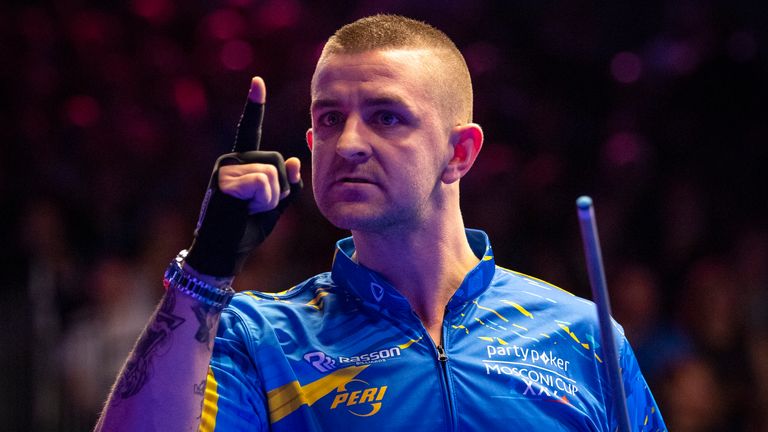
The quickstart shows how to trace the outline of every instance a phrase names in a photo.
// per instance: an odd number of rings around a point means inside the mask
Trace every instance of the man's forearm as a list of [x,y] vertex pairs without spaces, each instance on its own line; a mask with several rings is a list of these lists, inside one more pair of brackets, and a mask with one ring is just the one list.
[[[221,310],[235,294],[231,287],[232,277],[219,277],[210,275],[233,275],[238,273],[249,253],[261,243],[272,230],[288,202],[287,197],[295,198],[302,186],[299,160],[294,157],[284,161],[281,154],[274,152],[259,152],[266,89],[262,78],[253,77],[247,103],[239,124],[233,153],[222,155],[215,163],[190,250],[179,255],[166,272],[166,284],[170,287],[120,373],[95,430],[123,431],[148,430],[178,431],[195,430],[200,420],[207,373]],[[203,274],[197,272],[190,264],[195,265]],[[177,268],[183,258],[183,268]]]
[[95,431],[128,431],[145,430],[180,431],[197,430],[200,419],[207,372],[219,319],[221,312],[172,288],[167,292],[138,341],[120,373],[96,427]]

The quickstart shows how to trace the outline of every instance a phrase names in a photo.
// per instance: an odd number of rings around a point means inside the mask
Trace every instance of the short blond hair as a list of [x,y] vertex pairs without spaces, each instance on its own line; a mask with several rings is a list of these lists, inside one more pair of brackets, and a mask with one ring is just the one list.
[[397,15],[379,14],[360,19],[342,27],[329,38],[324,47],[319,63],[327,56],[335,54],[354,54],[376,50],[399,49],[423,49],[434,51],[437,67],[428,68],[434,76],[431,81],[434,85],[433,91],[449,121],[456,124],[472,122],[473,112],[473,93],[471,79],[464,57],[453,42],[446,34],[427,23]]

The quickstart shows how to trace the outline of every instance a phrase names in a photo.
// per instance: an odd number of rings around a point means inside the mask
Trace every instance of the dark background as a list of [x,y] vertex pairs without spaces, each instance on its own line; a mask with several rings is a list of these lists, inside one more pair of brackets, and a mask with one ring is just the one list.
[[594,197],[615,315],[624,325],[671,431],[768,430],[768,246],[766,175],[768,18],[758,2],[671,1],[621,2],[538,1],[481,2],[473,0],[316,2],[298,0],[226,1],[137,0],[121,2],[5,2],[0,5],[0,143],[0,239],[0,292],[2,393],[0,405],[5,430],[89,430],[112,380],[160,294],[162,270],[179,249],[187,247],[214,157],[228,150],[252,74],[263,76],[268,89],[263,148],[301,157],[307,188],[236,283],[236,288],[279,291],[329,267],[334,240],[347,234],[332,227],[317,213],[309,186],[309,154],[303,139],[309,124],[309,81],[322,44],[337,27],[375,12],[395,12],[424,20],[447,32],[466,56],[475,84],[475,120],[484,127],[487,141],[474,169],[461,183],[465,223],[490,233],[498,264],[542,278],[580,295],[590,296],[573,201],[582,193]]

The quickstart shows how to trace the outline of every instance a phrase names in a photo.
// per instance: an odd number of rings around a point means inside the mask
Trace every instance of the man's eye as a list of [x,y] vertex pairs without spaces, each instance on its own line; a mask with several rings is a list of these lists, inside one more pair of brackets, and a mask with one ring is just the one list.
[[320,123],[324,126],[328,127],[337,125],[342,121],[342,117],[340,113],[336,112],[330,112],[323,114],[320,118]]
[[396,114],[386,111],[378,112],[374,115],[374,122],[383,126],[392,126],[396,125],[400,123],[400,118]]

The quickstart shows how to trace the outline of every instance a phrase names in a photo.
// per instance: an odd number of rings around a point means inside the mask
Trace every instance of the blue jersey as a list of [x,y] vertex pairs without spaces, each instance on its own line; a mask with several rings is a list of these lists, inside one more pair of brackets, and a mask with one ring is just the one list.
[[[354,247],[351,237],[338,242],[332,270],[312,278],[281,294],[239,293],[222,315],[207,379],[200,431],[359,431],[372,430],[465,431],[532,430],[563,431],[613,431],[617,429],[594,304],[540,280],[496,266],[486,234],[480,231],[467,230],[467,237],[480,262],[468,274],[447,305],[442,331],[442,344],[436,346],[406,300],[378,274],[352,261]],[[630,347],[617,325],[617,341],[632,427],[636,431],[667,430],[640,370]]]

